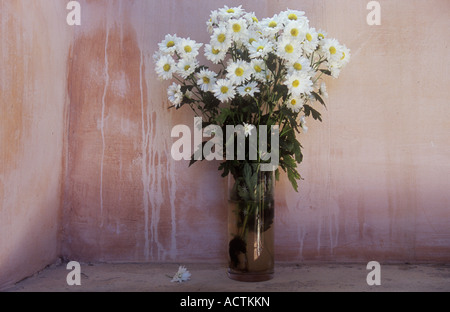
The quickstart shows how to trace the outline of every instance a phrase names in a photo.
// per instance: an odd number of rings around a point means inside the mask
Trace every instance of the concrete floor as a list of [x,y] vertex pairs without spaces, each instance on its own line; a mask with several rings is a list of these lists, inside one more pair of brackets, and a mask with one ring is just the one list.
[[184,283],[171,283],[171,279],[168,275],[173,276],[178,269],[178,264],[81,264],[81,286],[68,286],[66,280],[69,271],[64,264],[59,263],[51,266],[29,278],[18,283],[5,291],[14,292],[142,292],[317,292],[417,292],[450,292],[450,264],[388,264],[381,264],[381,286],[368,286],[366,279],[370,272],[364,264],[277,264],[275,278],[267,282],[255,283],[244,283],[231,280],[227,277],[224,264],[184,264],[192,275],[191,280]]

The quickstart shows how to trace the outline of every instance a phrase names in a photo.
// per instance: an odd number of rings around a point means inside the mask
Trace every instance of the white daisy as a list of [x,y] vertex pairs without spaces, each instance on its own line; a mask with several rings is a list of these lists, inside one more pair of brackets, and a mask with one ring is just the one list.
[[243,18],[239,18],[241,19],[230,19],[228,22],[230,31],[232,38],[236,41],[243,41],[245,38],[247,34],[247,23],[245,19]]
[[195,58],[199,54],[199,50],[202,46],[204,44],[200,43],[196,43],[196,41],[192,40],[189,38],[184,38],[180,39],[177,45],[177,51],[183,59],[184,58]]
[[173,35],[168,34],[162,42],[157,45],[159,45],[159,49],[162,53],[172,55],[175,53],[177,44],[179,40],[179,38],[175,35],[177,34]]
[[226,50],[222,50],[213,46],[209,44],[206,44],[205,47],[205,57],[209,60],[215,64],[217,64],[224,60],[226,56]]
[[260,91],[258,87],[256,86],[258,85],[257,82],[251,82],[247,84],[237,88],[238,91],[240,95],[244,97],[244,96],[249,95],[252,97],[253,97],[255,93],[259,93]]
[[239,7],[229,7],[225,5],[224,8],[220,9],[219,8],[219,12],[225,21],[231,18],[237,18],[241,16],[244,11],[241,4]]
[[341,53],[341,57],[339,61],[339,62],[342,67],[348,64],[350,60],[351,56],[350,49],[348,49],[345,45],[341,45],[340,51]]
[[315,28],[311,28],[307,30],[303,44],[303,49],[305,53],[309,55],[310,54],[316,50],[319,42],[318,34]]
[[307,121],[306,123],[306,117],[304,116],[303,115],[300,119],[300,124],[304,132],[307,133],[308,131],[308,127],[306,125]]
[[293,74],[289,76],[285,82],[289,90],[292,95],[298,97],[302,94],[310,94],[313,88],[313,82],[311,81],[311,77],[304,73],[300,73],[296,74]]
[[260,21],[259,24],[264,34],[266,34],[270,37],[274,35],[279,32],[282,28],[282,24],[277,15],[275,15],[271,18],[266,18]]
[[214,29],[213,33],[211,37],[211,45],[217,48],[218,49],[226,51],[231,47],[232,41],[232,36],[229,31],[225,26],[221,26],[219,27]]
[[172,79],[173,75],[173,74],[176,70],[176,64],[174,60],[171,56],[167,55],[162,55],[156,63],[155,68],[156,72],[158,75],[160,79],[167,80]]
[[174,275],[171,282],[177,282],[181,283],[190,280],[191,274],[184,266],[180,266],[177,273]]
[[196,74],[197,79],[198,79],[197,83],[202,91],[205,92],[211,91],[216,81],[216,75],[217,74],[212,71],[206,69],[202,69],[199,73]]
[[312,70],[310,63],[310,62],[311,61],[304,57],[300,57],[300,58],[293,62],[291,62],[286,65],[288,73],[292,75],[292,74],[296,73],[303,72],[307,73]]
[[250,79],[252,72],[250,65],[250,64],[242,60],[239,60],[235,62],[230,62],[230,63],[227,68],[227,73],[226,77],[235,85],[239,85]]
[[342,56],[342,47],[336,39],[324,39],[322,50],[323,53],[329,62],[335,62],[339,61]]
[[260,58],[258,57],[264,58],[269,53],[273,51],[273,45],[268,39],[264,38],[252,42],[248,47],[248,49],[250,54],[250,58],[254,59],[255,58]]
[[226,101],[234,98],[236,92],[232,82],[230,80],[224,79],[219,79],[221,80],[217,80],[212,90],[216,98],[222,102],[226,102]]
[[284,11],[279,14],[279,17],[282,22],[286,23],[290,21],[299,21],[303,19],[306,19],[305,14],[305,12],[296,10],[292,10],[288,9],[289,10]]
[[168,87],[167,92],[168,98],[171,103],[177,107],[180,105],[183,99],[183,95],[181,91],[181,85],[180,85],[176,83],[172,83],[172,85]]
[[306,28],[299,22],[295,21],[293,22],[289,22],[286,26],[283,33],[283,38],[294,41],[302,42],[304,39],[306,35],[307,28]]
[[253,59],[250,64],[253,77],[257,80],[260,81],[265,81],[266,79],[266,74],[267,68],[265,63],[264,60],[260,59]]
[[298,97],[291,97],[287,102],[286,104],[287,106],[292,112],[297,113],[303,108],[303,101]]
[[187,58],[182,58],[177,65],[177,72],[183,79],[187,79],[190,75],[194,73],[195,69],[198,67],[198,63],[195,59]]
[[280,57],[290,62],[294,62],[299,59],[299,58],[302,54],[302,47],[298,42],[284,38],[278,43],[276,54]]
[[251,136],[253,130],[257,128],[254,125],[245,123],[243,124],[244,128],[244,131],[245,137]]
[[323,97],[327,99],[328,98],[328,94],[325,82],[322,82],[320,88],[320,93]]

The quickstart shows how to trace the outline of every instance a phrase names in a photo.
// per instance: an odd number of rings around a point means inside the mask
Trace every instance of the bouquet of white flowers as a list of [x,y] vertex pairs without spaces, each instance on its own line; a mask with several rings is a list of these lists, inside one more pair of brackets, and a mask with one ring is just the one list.
[[[260,126],[279,127],[277,145],[266,144],[272,149],[276,149],[279,159],[274,177],[279,180],[279,169],[284,170],[294,189],[298,190],[297,180],[301,179],[296,166],[303,161],[302,147],[297,137],[298,133],[307,131],[306,118],[310,116],[316,120],[322,121],[321,113],[314,106],[318,104],[325,105],[324,98],[328,97],[326,86],[322,78],[326,75],[337,78],[341,70],[350,60],[350,50],[325,33],[310,26],[304,12],[289,9],[269,18],[258,20],[254,13],[247,13],[240,7],[226,7],[212,12],[207,24],[210,40],[205,46],[189,38],[181,38],[176,35],[167,35],[159,45],[159,49],[154,55],[157,75],[164,80],[176,80],[168,88],[167,94],[173,108],[180,109],[187,104],[197,116],[203,118],[204,126],[217,125],[224,129],[229,125],[240,126],[247,141],[252,136],[271,135],[271,130]],[[229,242],[231,266],[234,270],[252,271],[250,264],[261,258],[261,251],[249,252],[249,246],[267,246],[260,234],[270,229],[273,219],[272,178],[268,173],[261,173],[261,164],[267,161],[262,155],[261,144],[257,149],[257,159],[249,157],[250,149],[245,150],[245,159],[233,157],[221,163],[219,170],[223,170],[223,177],[232,174],[235,182],[230,192],[231,199],[237,203],[233,210],[236,215],[235,226],[229,228],[234,238]],[[200,65],[198,59],[202,46],[205,58],[211,62],[211,66]],[[258,242],[249,243],[248,232],[258,232]],[[249,254],[260,255],[251,261]],[[191,164],[198,160],[193,157]]]
[[[300,146],[293,132],[307,131],[306,117],[310,116],[321,121],[321,115],[312,105],[317,102],[325,105],[324,98],[328,97],[323,75],[327,75],[337,78],[341,70],[350,60],[350,50],[333,38],[328,38],[324,31],[310,27],[309,21],[302,11],[286,10],[272,17],[259,20],[254,13],[247,13],[240,7],[226,7],[212,12],[207,24],[207,29],[211,36],[210,42],[204,45],[204,56],[213,63],[214,70],[204,65],[200,65],[198,59],[203,44],[188,38],[181,38],[176,35],[166,35],[154,57],[157,75],[164,80],[177,80],[168,87],[168,100],[178,109],[187,104],[199,116],[206,118],[205,125],[216,124],[222,125],[230,124],[257,127],[263,122],[267,125],[280,125],[280,167],[286,171],[295,189],[299,178],[294,160],[299,164],[302,160]],[[230,171],[234,173],[231,162],[222,164],[226,176]]]

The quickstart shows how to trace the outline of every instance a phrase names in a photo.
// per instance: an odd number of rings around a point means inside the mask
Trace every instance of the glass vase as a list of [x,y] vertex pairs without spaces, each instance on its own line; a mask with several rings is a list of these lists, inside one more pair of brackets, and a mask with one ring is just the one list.
[[259,166],[251,165],[246,165],[244,172],[240,174],[229,175],[228,182],[228,256],[229,263],[228,274],[230,279],[246,282],[259,282],[273,279],[274,268],[274,172],[259,171]]

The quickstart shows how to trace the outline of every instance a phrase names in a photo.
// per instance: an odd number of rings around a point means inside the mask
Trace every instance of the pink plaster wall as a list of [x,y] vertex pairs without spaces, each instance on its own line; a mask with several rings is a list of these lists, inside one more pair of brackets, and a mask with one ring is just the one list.
[[0,289],[4,286],[31,275],[54,261],[59,254],[60,237],[63,172],[63,153],[65,133],[65,108],[67,101],[66,85],[67,81],[67,58],[72,35],[61,17],[65,15],[65,5],[59,1],[21,1],[1,0],[0,5]]
[[[164,83],[157,80],[153,69],[152,54],[167,32],[204,42],[208,40],[205,23],[210,11],[225,5],[240,5],[237,1],[176,0],[82,1],[82,25],[71,29],[61,25],[65,20],[64,6],[59,4],[48,12],[41,8],[54,3],[48,0],[35,5],[41,9],[31,14],[2,0],[2,62],[14,62],[2,70],[1,161],[0,181],[1,233],[0,271],[6,270],[10,276],[18,276],[11,270],[20,266],[5,263],[25,255],[33,259],[34,269],[58,253],[58,233],[61,238],[60,254],[72,260],[157,262],[224,261],[226,257],[225,181],[218,175],[216,163],[200,163],[189,169],[186,162],[174,162],[170,155],[172,126],[193,123],[193,114],[168,110]],[[352,49],[353,59],[338,80],[329,82],[328,110],[323,110],[324,123],[309,122],[310,131],[301,137],[306,160],[299,168],[305,180],[301,182],[299,193],[295,193],[284,179],[277,185],[276,249],[278,261],[389,261],[446,262],[450,260],[450,121],[449,56],[448,49],[450,3],[445,0],[381,1],[382,25],[367,26],[367,1],[262,1],[245,1],[244,8],[264,18],[287,8],[304,10],[313,25],[324,29]],[[7,22],[13,12],[31,15],[35,22]],[[25,225],[46,230],[26,241]],[[54,253],[34,252],[37,241],[42,241]],[[19,68],[20,75],[6,79],[8,69]],[[10,118],[5,118],[3,107],[11,107]],[[37,53],[40,60],[24,62]],[[46,157],[38,157],[44,145]],[[30,218],[32,212],[39,212],[39,218]],[[37,171],[32,180],[27,175]],[[42,36],[45,44],[36,42]],[[47,178],[49,183],[36,183]]]

